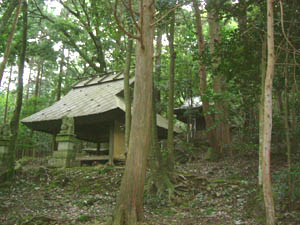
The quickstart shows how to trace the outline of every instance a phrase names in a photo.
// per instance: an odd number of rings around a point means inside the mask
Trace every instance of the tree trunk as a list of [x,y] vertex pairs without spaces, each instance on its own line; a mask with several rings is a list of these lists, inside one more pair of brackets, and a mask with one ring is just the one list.
[[[150,182],[154,185],[151,186],[151,190],[158,196],[162,196],[166,194],[168,195],[169,201],[173,195],[174,191],[174,186],[171,181],[170,173],[168,173],[167,169],[164,163],[163,162],[163,158],[158,141],[157,119],[156,114],[157,116],[155,101],[156,103],[156,99],[155,97],[156,95],[154,92],[152,101],[151,130],[151,147],[150,156],[148,160],[149,161],[149,165],[151,172],[149,178]],[[155,88],[154,91],[155,92]]]
[[22,46],[21,51],[19,57],[19,67],[18,76],[17,95],[16,104],[13,116],[10,122],[11,134],[11,139],[9,145],[9,153],[7,163],[8,161],[8,174],[7,178],[9,179],[13,177],[14,175],[15,153],[16,145],[18,134],[20,115],[22,106],[23,90],[23,77],[25,60],[27,44],[27,4],[26,0],[25,0],[23,4],[23,27]]
[[141,0],[139,6],[139,15],[140,39],[137,40],[136,45],[136,59],[135,82],[133,108],[133,113],[128,155],[127,157],[125,170],[121,185],[120,192],[117,200],[117,204],[114,212],[113,221],[113,225],[130,225],[141,224],[144,218],[143,202],[145,175],[146,177],[146,166],[147,152],[150,147],[150,139],[152,103],[152,80],[153,60],[154,12],[154,0]]
[[28,80],[26,93],[25,98],[26,102],[29,98],[29,94],[30,90],[31,80],[32,68],[30,62],[29,64],[29,76]]
[[43,79],[44,71],[44,62],[42,62],[41,66],[41,70],[39,80],[38,91],[37,95],[38,93],[37,97],[40,97],[42,93],[42,85],[43,81],[42,83]]
[[13,12],[17,6],[19,1],[17,0],[11,0],[10,3],[5,12],[1,18],[0,33],[0,35],[4,32],[10,19]]
[[212,54],[212,70],[214,77],[213,87],[214,93],[219,97],[214,101],[215,111],[216,135],[217,147],[212,154],[212,158],[217,158],[223,151],[227,150],[231,151],[231,145],[230,130],[228,122],[228,104],[226,103],[227,99],[220,99],[220,96],[222,96],[226,89],[226,82],[225,78],[218,72],[218,68],[221,62],[221,58],[219,53],[216,48],[217,44],[221,42],[221,38],[220,25],[218,21],[219,17],[218,13],[216,9],[211,6],[208,11],[208,18],[210,38],[210,54]]
[[[291,120],[292,118],[291,126],[291,130],[293,134],[296,134],[297,130],[297,113],[296,109],[297,105],[297,91],[298,89],[297,84],[295,81],[292,88],[292,99],[293,103],[291,107]],[[293,135],[292,140],[292,148],[295,149],[297,148],[298,144],[298,139],[297,135]]]
[[[150,170],[150,175],[148,181],[151,185],[149,190],[154,193],[158,196],[162,196],[168,193],[168,197],[170,200],[174,192],[174,186],[171,181],[170,173],[167,173],[167,169],[163,160],[161,149],[159,145],[158,139],[157,118],[157,106],[156,102],[160,100],[158,92],[158,88],[155,87],[154,78],[153,79],[153,90],[152,103],[151,126],[151,148],[150,155],[148,159]],[[161,40],[162,36],[161,27],[158,27],[158,33],[156,49],[155,68],[155,75],[160,77],[161,69],[160,63],[161,63],[160,55],[161,53]],[[156,79],[159,80],[160,78]]]
[[259,188],[262,188],[262,161],[263,143],[263,138],[264,130],[263,132],[264,126],[263,116],[264,114],[264,90],[266,71],[266,62],[267,58],[266,56],[267,44],[267,40],[265,34],[263,40],[262,45],[261,72],[261,92],[259,108],[259,159],[258,178],[258,182]]
[[267,225],[275,225],[275,215],[274,202],[272,192],[271,176],[270,165],[271,141],[272,125],[272,88],[274,72],[275,57],[274,46],[274,35],[273,12],[273,0],[267,0],[267,40],[268,52],[267,69],[265,83],[264,111],[264,125],[263,148],[263,158],[262,171],[263,185],[264,199],[266,211],[266,221]]
[[[64,51],[65,48],[63,44],[61,51],[61,56],[59,72],[57,86],[57,90],[56,101],[59,101],[61,99],[61,95],[62,91],[61,92],[62,86],[63,75],[64,71],[63,70],[65,61],[64,63],[65,58]],[[52,152],[57,150],[58,145],[56,141],[56,134],[53,134],[52,137]]]
[[170,24],[170,28],[168,37],[170,54],[170,72],[169,83],[168,104],[168,164],[167,162],[169,172],[172,173],[174,170],[175,165],[174,146],[174,137],[173,139],[174,134],[173,129],[174,131],[174,88],[175,66],[175,62],[176,54],[174,50],[174,44],[175,22],[175,12],[173,11],[174,12],[170,13],[171,20]]
[[[289,203],[289,207],[291,207],[291,203],[292,199],[291,200],[292,194],[292,179],[291,174],[292,170],[291,165],[292,167],[291,156],[291,146],[290,135],[289,116],[289,112],[288,108],[289,102],[288,103],[289,98],[288,87],[288,67],[289,66],[285,65],[284,70],[285,79],[284,96],[283,105],[284,117],[283,117],[285,128],[285,133],[287,150],[287,154],[288,174],[288,183]],[[286,60],[285,62],[287,65],[288,61],[288,53],[286,53]]]
[[61,57],[60,66],[58,78],[57,89],[57,94],[56,99],[58,102],[61,98],[61,94],[62,82],[63,76],[64,70],[63,72],[64,64],[65,57],[64,54],[64,46],[63,44],[61,51]]
[[13,64],[10,69],[10,72],[9,79],[7,87],[6,100],[5,105],[4,116],[3,120],[4,124],[6,124],[8,111],[8,100],[10,92],[10,87],[12,72],[13,68]]
[[212,117],[209,112],[210,112],[210,109],[209,102],[206,97],[207,82],[207,78],[205,66],[202,60],[204,55],[203,53],[205,48],[205,43],[203,35],[202,23],[200,13],[199,6],[197,0],[193,0],[193,6],[195,14],[196,21],[197,40],[199,56],[200,56],[199,64],[200,76],[200,87],[201,99],[203,107],[203,112],[205,121],[206,129],[208,134],[208,138],[211,146],[215,149],[217,149],[216,140],[216,133],[215,129],[212,128],[214,122]]
[[127,53],[125,66],[124,73],[124,89],[125,107],[125,148],[126,154],[128,153],[129,145],[130,132],[131,120],[131,103],[130,86],[129,82],[130,76],[130,71],[131,59],[133,44],[133,39],[129,38],[128,39]]
[[[158,26],[157,29],[156,49],[155,64],[155,77],[157,82],[159,83],[161,79],[161,62],[162,44],[162,34],[163,34],[161,26]],[[159,102],[161,101],[161,97],[160,88],[158,87],[155,92],[156,92],[156,96],[155,97],[157,98],[157,102]],[[157,112],[160,113],[160,109],[157,110]]]
[[[214,55],[212,58],[212,66],[214,78],[213,85],[213,89],[215,94],[221,95],[222,89],[221,91],[222,84],[221,86],[222,78],[217,72],[217,69],[219,65],[220,61],[220,58],[216,52],[215,46],[216,42],[220,43],[220,27],[218,22],[217,21],[218,17],[217,13],[215,9],[211,9],[209,10],[208,11],[208,18],[210,38],[209,46],[210,48],[210,54]],[[209,154],[207,154],[207,158],[210,159],[214,159],[218,158],[222,148],[222,139],[221,112],[222,112],[220,100],[216,100],[214,103],[215,113],[216,133],[215,131],[216,137],[216,141],[215,148],[210,150]]]
[[10,34],[9,35],[5,50],[3,57],[3,60],[0,66],[0,85],[1,87],[1,83],[3,76],[6,64],[8,60],[10,52],[11,46],[13,39],[15,31],[15,30],[17,23],[21,8],[23,1],[24,0],[20,0],[15,15],[11,30]]

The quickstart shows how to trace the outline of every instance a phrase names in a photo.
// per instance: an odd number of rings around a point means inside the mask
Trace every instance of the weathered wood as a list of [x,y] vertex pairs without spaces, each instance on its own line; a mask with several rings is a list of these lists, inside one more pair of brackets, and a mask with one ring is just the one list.
[[110,128],[109,129],[109,165],[113,165],[114,148],[114,126],[115,128],[114,124],[111,124]]
[[113,156],[119,158],[125,158],[125,137],[124,128],[124,124],[117,120],[114,123],[114,136],[113,134],[114,141],[113,139],[114,145],[113,145],[114,147]]

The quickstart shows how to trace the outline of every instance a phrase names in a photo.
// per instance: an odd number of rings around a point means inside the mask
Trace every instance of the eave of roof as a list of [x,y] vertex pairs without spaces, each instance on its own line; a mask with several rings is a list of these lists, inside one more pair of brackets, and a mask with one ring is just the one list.
[[[89,85],[84,85],[83,81],[75,85],[72,90],[59,101],[55,103],[51,106],[40,111],[22,120],[23,123],[29,123],[33,122],[42,121],[56,120],[60,119],[64,116],[73,117],[86,116],[90,115],[103,113],[111,110],[117,108],[114,96],[123,90],[123,82],[122,78],[120,79],[108,80],[106,76],[106,82],[102,83],[95,83],[99,78],[95,79],[93,78],[88,80],[94,80],[91,82],[87,84]],[[84,81],[86,84],[87,80]]]

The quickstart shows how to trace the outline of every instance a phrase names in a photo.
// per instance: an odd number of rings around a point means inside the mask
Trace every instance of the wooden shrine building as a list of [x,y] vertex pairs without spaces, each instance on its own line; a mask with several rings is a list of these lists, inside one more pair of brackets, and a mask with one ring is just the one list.
[[[90,78],[80,81],[75,84],[69,93],[68,93],[60,100],[51,106],[23,119],[21,122],[33,130],[45,132],[56,135],[60,132],[63,117],[74,118],[74,136],[78,139],[84,140],[96,143],[106,143],[110,142],[110,147],[114,158],[124,158],[125,148],[125,129],[124,125],[125,117],[125,106],[123,94],[123,73],[109,73],[103,76]],[[157,115],[158,134],[160,139],[166,139],[168,125],[166,119],[159,115]],[[179,133],[182,131],[176,127],[173,132]],[[130,79],[130,83],[134,84],[134,79]]]
[[189,98],[184,101],[183,105],[178,108],[174,108],[174,114],[176,114],[177,119],[187,124],[188,127],[187,138],[189,140],[194,137],[197,131],[205,130],[206,126],[204,117],[203,113],[203,109],[201,100],[199,96],[191,98]]

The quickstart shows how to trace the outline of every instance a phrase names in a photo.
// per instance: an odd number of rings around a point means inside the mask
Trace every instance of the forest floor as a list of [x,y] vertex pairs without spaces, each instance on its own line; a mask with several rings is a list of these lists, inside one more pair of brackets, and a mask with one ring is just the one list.
[[[18,172],[16,179],[12,184],[0,184],[0,224],[60,224],[64,225],[71,224],[104,224],[111,217],[123,172],[123,166],[109,167],[99,165],[65,169],[48,169],[43,165],[45,160],[30,159],[23,162],[22,170]],[[260,196],[256,193],[257,181],[257,154],[242,154],[224,158],[218,162],[210,162],[203,160],[204,153],[195,151],[192,157],[186,157],[186,162],[177,165],[178,181],[175,185],[178,194],[170,201],[145,194],[145,225],[198,225],[205,224],[224,225],[245,224],[250,225],[263,224],[264,209],[259,204]],[[300,200],[296,199],[294,203],[295,207],[291,211],[286,210],[284,193],[281,189],[286,187],[284,172],[286,167],[284,158],[272,157],[272,166],[278,224],[300,224]]]

